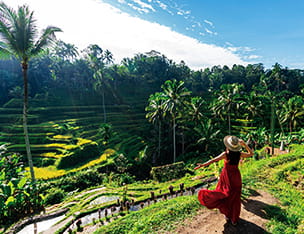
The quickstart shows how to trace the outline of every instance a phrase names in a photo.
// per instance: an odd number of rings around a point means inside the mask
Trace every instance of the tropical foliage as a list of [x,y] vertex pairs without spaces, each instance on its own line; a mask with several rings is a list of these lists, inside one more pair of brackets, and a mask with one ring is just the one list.
[[4,156],[6,150],[4,144],[0,148],[0,157],[1,155],[0,164],[0,225],[8,225],[22,218],[33,214],[41,211],[44,209],[42,196],[38,192],[36,188],[33,184],[25,175],[26,171],[24,169],[23,163],[20,161],[21,157],[15,154]]
[[[269,145],[278,147],[282,142],[288,147],[293,143],[302,144],[304,137],[303,127],[304,119],[303,106],[304,70],[284,68],[279,64],[267,69],[261,64],[256,64],[225,66],[215,66],[195,71],[191,69],[182,61],[178,63],[173,61],[157,51],[137,54],[133,57],[123,59],[120,63],[114,64],[113,53],[96,45],[90,45],[81,51],[75,45],[58,40],[53,46],[45,50],[55,39],[55,34],[61,30],[55,27],[47,27],[39,38],[33,14],[27,6],[22,6],[16,11],[1,3],[0,8],[0,53],[6,60],[0,60],[0,144],[7,143],[8,152],[1,155],[1,166],[2,194],[0,198],[2,215],[14,221],[22,216],[18,213],[30,214],[41,209],[41,199],[26,178],[22,180],[23,166],[13,168],[5,165],[16,165],[27,160],[31,177],[35,180],[35,172],[43,179],[54,179],[43,182],[41,192],[46,195],[48,204],[64,200],[65,196],[77,188],[84,189],[106,183],[118,188],[124,183],[131,183],[136,179],[145,180],[150,178],[150,171],[152,167],[183,161],[188,164],[207,160],[222,150],[221,140],[226,134],[235,134],[254,143],[257,150]],[[287,178],[292,181],[295,177],[292,168],[298,168],[302,161],[287,166],[273,179]],[[20,81],[20,62],[24,81]],[[292,224],[300,224],[297,217]],[[286,162],[284,157],[279,163]],[[218,173],[219,167],[213,168]],[[15,211],[18,215],[12,216]],[[22,156],[16,156],[15,152]]]

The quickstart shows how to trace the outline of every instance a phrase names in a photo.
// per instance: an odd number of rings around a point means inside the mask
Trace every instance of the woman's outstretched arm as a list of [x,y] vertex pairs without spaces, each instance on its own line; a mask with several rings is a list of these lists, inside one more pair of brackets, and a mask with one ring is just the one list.
[[221,160],[226,158],[226,152],[222,152],[221,154],[214,158],[202,164],[200,163],[197,164],[198,166],[194,168],[195,170],[200,168],[203,167],[207,166],[213,163]]

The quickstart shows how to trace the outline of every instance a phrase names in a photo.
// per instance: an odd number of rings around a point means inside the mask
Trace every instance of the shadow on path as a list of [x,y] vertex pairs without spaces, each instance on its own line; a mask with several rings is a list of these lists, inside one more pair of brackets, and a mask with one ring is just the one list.
[[238,225],[234,226],[230,223],[226,223],[224,226],[224,231],[221,233],[226,234],[230,234],[234,233],[243,234],[263,234],[268,233],[266,230],[255,224],[251,222],[247,221],[243,219],[240,219],[238,223]]
[[268,219],[268,220],[273,218],[282,222],[286,222],[288,221],[286,211],[275,205],[271,205],[263,202],[261,201],[251,199],[247,199],[242,201],[243,206],[247,211],[252,213],[264,219]]
[[248,200],[243,200],[242,203],[245,209],[250,212],[264,219],[268,219],[268,216],[265,209],[270,205],[263,202],[256,200],[250,199],[246,199]]

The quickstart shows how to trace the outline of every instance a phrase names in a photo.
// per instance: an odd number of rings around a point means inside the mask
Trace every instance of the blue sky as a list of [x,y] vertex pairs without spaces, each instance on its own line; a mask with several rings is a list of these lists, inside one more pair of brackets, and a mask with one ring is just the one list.
[[41,26],[54,25],[61,27],[64,32],[57,36],[66,42],[75,44],[81,50],[90,44],[95,43],[105,49],[109,49],[113,53],[117,63],[124,57],[131,57],[135,54],[147,52],[153,49],[158,51],[177,62],[184,60],[189,67],[197,69],[219,65],[226,65],[256,63],[263,63],[265,67],[269,68],[277,62],[286,67],[304,69],[304,26],[304,2],[300,0],[232,0],[228,1],[222,0],[51,0],[3,0],[9,5],[14,7],[25,3],[29,5]]

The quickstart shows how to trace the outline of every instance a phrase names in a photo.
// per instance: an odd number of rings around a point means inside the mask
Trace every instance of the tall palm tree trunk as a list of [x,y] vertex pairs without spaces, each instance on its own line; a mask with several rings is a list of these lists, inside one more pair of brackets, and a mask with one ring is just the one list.
[[185,141],[184,130],[182,130],[182,154],[184,154],[185,150]]
[[271,150],[272,148],[271,152],[272,156],[274,153],[274,135],[275,119],[275,107],[274,102],[272,99],[271,108]]
[[27,75],[28,65],[27,63],[22,63],[22,70],[24,82],[24,97],[23,116],[23,127],[27,154],[28,162],[30,170],[31,177],[33,182],[35,183],[36,180],[35,177],[31,152],[29,139],[28,132],[27,120],[28,106],[28,79]]
[[158,139],[159,137],[158,142],[158,160],[160,158],[160,154],[161,144],[161,121],[159,121],[159,132],[158,130],[159,134],[159,136]]
[[292,120],[290,120],[289,127],[290,132],[291,134],[293,130],[292,125]]
[[173,117],[173,152],[174,150],[173,155],[173,163],[175,163],[176,159],[176,142],[175,129],[176,125],[175,127],[175,117]]
[[104,119],[104,123],[106,123],[107,119],[106,121],[106,116],[105,101],[105,92],[103,88],[102,90],[102,101],[103,111]]

